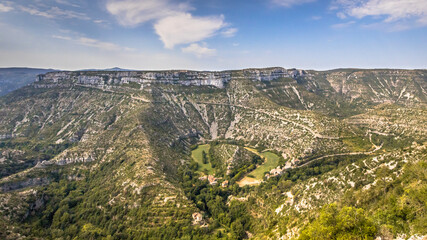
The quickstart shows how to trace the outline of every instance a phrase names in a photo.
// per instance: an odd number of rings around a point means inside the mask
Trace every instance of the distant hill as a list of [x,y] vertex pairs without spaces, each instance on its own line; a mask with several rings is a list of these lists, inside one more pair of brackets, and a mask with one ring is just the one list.
[[136,71],[134,70],[128,69],[124,69],[117,67],[113,67],[115,68],[99,69],[88,69],[78,70],[81,71]]
[[0,68],[0,97],[12,91],[22,87],[28,84],[33,82],[38,74],[43,74],[47,72],[56,71],[52,69],[45,69],[25,68]]

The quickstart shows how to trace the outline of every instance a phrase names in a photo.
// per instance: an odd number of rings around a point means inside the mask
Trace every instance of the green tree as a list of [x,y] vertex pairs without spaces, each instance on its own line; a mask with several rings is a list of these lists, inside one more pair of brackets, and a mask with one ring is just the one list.
[[376,232],[376,228],[372,221],[365,216],[363,209],[351,207],[344,207],[339,210],[336,204],[330,204],[322,209],[318,218],[311,223],[302,231],[299,239],[305,240],[306,239],[337,239],[341,240],[348,239],[373,239]]
[[208,163],[208,159],[207,155],[205,151],[202,151],[202,160],[203,164],[207,164]]
[[234,222],[231,224],[231,228],[233,232],[238,239],[242,239],[245,235],[245,232],[244,227],[241,221],[238,218],[238,220]]

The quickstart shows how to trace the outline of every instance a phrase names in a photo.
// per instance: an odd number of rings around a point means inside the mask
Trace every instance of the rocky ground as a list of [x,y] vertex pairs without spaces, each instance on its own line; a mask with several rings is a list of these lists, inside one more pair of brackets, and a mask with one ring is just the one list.
[[[420,178],[420,190],[406,171],[416,164],[426,164],[427,70],[360,70],[359,68],[316,72],[281,68],[223,71],[224,72],[164,71],[164,72],[59,72],[40,75],[35,83],[0,98],[0,225],[5,229],[0,236],[24,239],[24,236],[45,238],[98,237],[185,238],[187,236],[282,238],[283,239],[298,237],[302,230],[312,222],[320,208],[334,202],[357,206],[373,214],[375,205],[360,201],[357,204],[349,200],[387,186],[387,189],[398,189],[397,186],[406,181],[415,185],[392,196],[413,196],[405,191],[422,191],[426,179]],[[221,215],[212,210],[210,201],[200,198],[206,192],[195,188],[197,182],[186,185],[193,178],[191,147],[201,143],[220,144],[212,150],[219,161],[223,179],[231,183],[220,191],[215,186],[204,186],[212,192],[219,191],[230,206],[226,213],[232,215],[234,200],[242,204],[248,214],[247,220],[227,223]],[[285,170],[274,177],[257,182],[257,186],[238,186],[237,180],[225,174],[238,148],[268,149],[283,157],[278,167]],[[377,236],[426,234],[417,217],[407,225],[376,220]],[[233,170],[246,174],[244,164]],[[237,234],[240,223],[244,233]]]

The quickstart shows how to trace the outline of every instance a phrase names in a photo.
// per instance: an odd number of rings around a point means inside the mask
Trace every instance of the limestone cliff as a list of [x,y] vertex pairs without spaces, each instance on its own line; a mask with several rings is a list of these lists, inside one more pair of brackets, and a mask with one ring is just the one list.
[[285,77],[296,78],[305,74],[304,70],[287,70],[283,68],[270,68],[266,69],[248,69],[237,71],[222,71],[218,72],[178,70],[172,71],[155,71],[101,72],[80,71],[78,72],[53,72],[39,75],[36,80],[36,87],[48,86],[42,84],[65,84],[69,83],[76,84],[89,85],[101,87],[107,85],[118,85],[127,84],[132,82],[141,84],[143,88],[152,84],[174,84],[200,86],[213,86],[221,88],[232,79],[249,79],[255,81],[270,81]]

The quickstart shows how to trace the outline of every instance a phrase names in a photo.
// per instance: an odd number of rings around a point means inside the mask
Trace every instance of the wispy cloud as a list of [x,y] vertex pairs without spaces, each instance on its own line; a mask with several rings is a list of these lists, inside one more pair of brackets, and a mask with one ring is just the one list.
[[203,57],[212,56],[216,55],[216,51],[215,49],[211,49],[205,46],[202,46],[196,43],[193,43],[188,46],[184,48],[180,49],[185,53],[190,53],[195,55],[200,58]]
[[108,42],[101,41],[96,39],[84,37],[78,37],[74,38],[69,36],[55,35],[51,36],[56,39],[64,40],[68,41],[84,46],[96,48],[101,50],[112,51],[134,51],[135,49],[120,46],[116,44]]
[[93,22],[94,23],[105,27],[106,26],[110,24],[110,22],[102,19],[94,19]]
[[30,15],[39,16],[47,18],[55,18],[56,16],[50,13],[43,11],[41,11],[33,7],[31,7],[19,6],[19,9],[23,12],[29,13]]
[[272,3],[276,5],[278,5],[284,7],[291,7],[295,5],[299,5],[312,2],[314,2],[317,0],[272,0]]
[[6,1],[7,5],[0,3],[0,11],[9,11],[14,10],[30,14],[30,15],[48,18],[51,19],[73,19],[88,20],[92,19],[84,13],[63,9],[56,6],[49,6],[49,7],[44,4],[37,2],[36,1],[37,5],[28,4],[30,5],[22,5]]
[[133,27],[146,22],[153,20],[155,20],[189,11],[192,8],[187,4],[177,4],[172,2],[168,0],[109,0],[106,5],[106,9],[113,15],[114,15],[120,24],[125,26],[129,26]]
[[231,37],[235,36],[235,35],[238,31],[238,29],[236,28],[228,28],[221,32],[221,35],[225,37]]
[[337,10],[339,18],[353,17],[359,19],[370,17],[378,18],[383,23],[398,26],[403,29],[407,29],[406,27],[402,28],[403,25],[406,25],[414,27],[427,26],[427,0],[357,0],[353,1],[347,0],[336,0],[331,7],[332,10]]
[[[228,27],[223,15],[205,16],[195,16],[189,12],[195,9],[188,4],[175,2],[171,0],[108,0],[106,7],[109,12],[114,15],[119,23],[124,26],[134,27],[147,22],[153,22],[153,26],[157,35],[163,43],[165,48],[172,49],[177,45],[195,43],[206,39],[218,34],[221,29]],[[224,30],[223,36],[230,37],[238,30],[234,28]]]
[[66,0],[55,0],[55,2],[63,5],[70,6],[78,8],[82,6],[79,5],[74,3],[72,3]]
[[334,23],[331,27],[335,29],[339,29],[346,28],[356,23],[356,21],[349,21],[347,22],[335,24]]
[[9,3],[8,5],[6,1],[6,4],[2,3],[0,3],[0,12],[8,12],[13,10],[14,8],[12,6],[11,7]]

